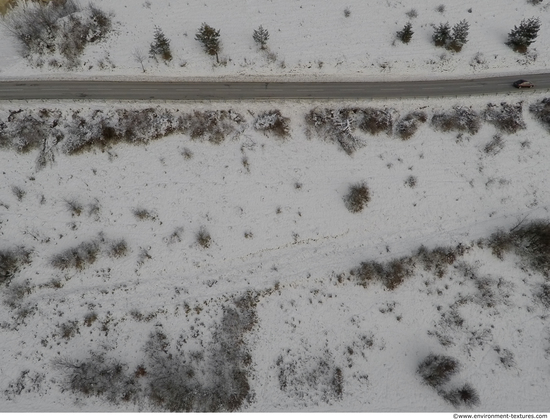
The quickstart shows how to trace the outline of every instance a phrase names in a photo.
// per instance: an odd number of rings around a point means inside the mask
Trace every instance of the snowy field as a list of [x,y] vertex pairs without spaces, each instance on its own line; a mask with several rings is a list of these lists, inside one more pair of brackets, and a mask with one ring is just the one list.
[[[523,91],[494,99],[512,104],[524,101],[517,120],[526,127],[511,135],[482,120],[477,133],[436,130],[431,122],[434,115],[464,104],[481,115],[489,99],[345,103],[321,102],[151,104],[100,102],[3,103],[0,113],[8,128],[28,113],[64,134],[57,144],[51,139],[23,154],[3,149],[0,195],[0,249],[20,259],[12,273],[3,274],[2,336],[1,357],[0,389],[6,390],[0,403],[2,411],[27,411],[209,409],[256,411],[450,411],[474,409],[484,411],[548,411],[550,348],[548,278],[510,250],[498,258],[486,240],[499,229],[507,230],[549,217],[549,134],[527,109],[543,97]],[[184,115],[211,110],[232,110],[233,127],[224,138],[174,133],[152,141],[110,144],[67,155],[75,114],[87,119],[119,109],[137,110],[154,107],[156,115]],[[396,122],[410,111],[423,111],[428,118],[408,141],[393,134],[370,135],[356,128],[357,150],[350,155],[327,136],[320,135],[304,118],[314,108],[385,108]],[[365,261],[385,262],[413,256],[422,244],[429,250],[444,246],[450,260],[436,268],[417,261],[403,282],[393,289],[375,280],[362,283],[349,272]],[[457,372],[441,388],[426,386],[416,369],[431,352],[458,360]],[[286,138],[255,129],[257,116],[276,107],[290,120]],[[349,212],[344,201],[349,185],[364,181],[370,190],[370,200],[360,213]],[[474,389],[473,405],[453,405],[442,397],[468,384]],[[171,396],[181,403],[187,388],[174,391],[175,383],[198,392],[190,406],[170,404]],[[218,407],[200,396],[213,394],[222,401]],[[211,238],[201,246],[198,235],[202,228]]]
[[[376,101],[179,102],[51,101],[7,101],[0,103],[0,353],[0,412],[201,411],[524,412],[549,411],[550,377],[550,228],[550,130],[530,108],[544,109],[545,92],[533,90],[479,98]],[[0,25],[0,79],[37,78],[371,80],[448,78],[542,72],[550,65],[549,3],[508,0],[445,4],[441,0],[364,2],[242,0],[209,2],[98,0],[94,4],[112,13],[112,31],[101,41],[87,45],[70,71],[57,56],[22,58],[15,42]],[[470,22],[469,41],[458,54],[432,45],[433,24]],[[524,18],[541,18],[539,37],[524,56],[504,45],[508,32]],[[148,52],[156,24],[170,40],[173,57],[168,63],[145,57],[142,70],[134,51]],[[203,21],[221,31],[220,65],[203,51],[193,36]],[[270,31],[267,51],[259,50],[251,35],[260,24]],[[395,40],[395,34],[410,20],[415,35],[407,46]],[[355,213],[349,195],[353,185],[366,187]]]
[[[0,78],[43,77],[92,77],[245,78],[249,81],[251,77],[291,79],[378,80],[411,78],[418,79],[511,73],[543,72],[550,64],[550,50],[544,46],[550,41],[550,10],[548,0],[534,6],[525,0],[504,0],[476,2],[443,2],[439,0],[412,1],[408,0],[365,1],[353,0],[342,2],[311,0],[231,0],[188,1],[170,0],[96,0],[93,4],[113,14],[113,29],[106,39],[88,46],[80,57],[79,65],[72,71],[47,64],[48,60],[38,69],[35,59],[29,60],[22,58],[5,28],[1,28],[0,59]],[[469,41],[458,54],[434,47],[431,37],[434,26],[447,22],[452,26],[464,19],[470,24]],[[517,53],[504,44],[509,32],[524,19],[538,17],[542,23],[538,38],[525,56]],[[194,35],[204,21],[220,31],[221,39],[220,59],[225,65],[217,65],[215,59],[203,52]],[[170,41],[173,58],[169,63],[158,62],[147,57],[155,26],[160,27]],[[261,25],[269,31],[268,49],[262,52],[252,38],[253,31]],[[414,35],[408,45],[398,42],[395,35],[407,22],[411,22]],[[136,48],[144,53],[146,74],[134,57]]]

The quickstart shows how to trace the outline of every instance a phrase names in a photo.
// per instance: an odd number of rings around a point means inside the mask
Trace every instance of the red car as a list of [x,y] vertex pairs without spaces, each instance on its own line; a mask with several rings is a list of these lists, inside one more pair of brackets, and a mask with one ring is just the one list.
[[526,80],[522,79],[515,81],[513,84],[514,87],[519,89],[526,88],[533,88],[534,86],[534,84]]

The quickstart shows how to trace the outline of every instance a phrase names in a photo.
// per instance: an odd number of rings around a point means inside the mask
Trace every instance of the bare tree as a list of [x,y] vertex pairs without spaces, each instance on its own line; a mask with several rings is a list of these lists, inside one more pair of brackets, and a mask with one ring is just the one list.
[[137,48],[133,51],[132,55],[135,61],[140,64],[144,73],[146,72],[146,70],[144,66],[144,62],[146,59],[146,57],[142,50],[138,48]]

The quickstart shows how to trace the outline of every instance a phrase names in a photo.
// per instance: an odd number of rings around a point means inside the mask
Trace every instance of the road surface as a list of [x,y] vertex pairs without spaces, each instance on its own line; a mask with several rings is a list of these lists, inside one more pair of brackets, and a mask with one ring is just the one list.
[[0,81],[0,100],[53,99],[100,99],[123,100],[257,100],[280,99],[358,99],[381,98],[434,97],[474,95],[503,93],[517,91],[512,86],[512,82],[521,78],[526,78],[536,85],[531,91],[550,90],[550,73],[525,76],[514,76],[452,80],[385,82],[275,82],[271,83],[253,82],[166,82],[142,81]]

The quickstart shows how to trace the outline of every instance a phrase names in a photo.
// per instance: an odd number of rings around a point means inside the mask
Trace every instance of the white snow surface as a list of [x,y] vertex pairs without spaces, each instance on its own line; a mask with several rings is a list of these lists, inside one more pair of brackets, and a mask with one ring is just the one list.
[[[114,29],[106,40],[88,46],[81,57],[81,65],[73,71],[53,68],[47,64],[39,69],[20,56],[15,43],[4,28],[0,28],[2,39],[0,43],[0,78],[88,78],[93,77],[194,79],[199,78],[309,80],[370,80],[452,78],[479,75],[540,72],[548,68],[550,61],[550,50],[544,47],[550,38],[549,12],[550,4],[547,0],[535,6],[526,1],[508,0],[445,3],[440,0],[413,1],[409,0],[364,1],[358,0],[339,2],[324,0],[222,0],[196,1],[152,0],[148,1],[120,0],[94,0],[95,5],[113,14]],[[449,22],[451,26],[464,19],[470,23],[469,41],[459,54],[434,47],[432,40],[433,25]],[[505,43],[509,31],[524,18],[539,17],[542,23],[539,36],[526,55],[515,53]],[[146,74],[132,55],[139,48],[147,57],[155,25],[160,27],[171,42],[173,60],[166,64],[149,58],[145,60]],[[226,65],[216,65],[214,58],[205,54],[194,37],[203,21],[221,31],[222,48],[220,58]],[[252,32],[261,25],[269,31],[268,50],[262,52],[252,39]],[[414,33],[411,42],[407,45],[395,40],[395,35],[410,20]],[[443,14],[436,10],[442,3],[445,7]],[[414,9],[417,17],[410,17],[406,14]],[[351,12],[347,18],[343,12],[346,8]]]
[[[127,411],[159,409],[148,402],[110,404],[102,397],[85,398],[80,393],[60,392],[64,373],[52,366],[56,357],[83,360],[99,350],[127,365],[131,373],[145,360],[144,347],[150,333],[160,328],[185,351],[210,348],[226,304],[246,292],[260,293],[255,310],[258,322],[242,337],[253,361],[247,369],[252,399],[240,408],[245,411],[544,411],[548,411],[550,334],[547,309],[536,296],[546,278],[524,266],[512,253],[501,261],[486,248],[473,247],[440,277],[420,269],[393,292],[375,283],[366,288],[339,277],[368,259],[382,262],[412,254],[421,244],[427,247],[469,245],[499,229],[510,229],[523,220],[548,219],[550,199],[549,133],[527,112],[527,105],[541,98],[527,91],[493,99],[513,103],[524,99],[525,130],[503,135],[504,147],[497,155],[483,151],[497,130],[486,122],[476,135],[437,132],[426,122],[407,142],[389,135],[363,136],[366,145],[350,156],[336,145],[308,132],[305,115],[314,107],[389,107],[396,116],[421,108],[429,115],[461,103],[481,112],[489,99],[335,102],[217,103],[41,102],[11,102],[0,105],[3,122],[11,110],[55,108],[64,112],[151,107],[184,111],[232,109],[247,118],[245,131],[216,145],[177,133],[140,146],[122,144],[69,156],[57,151],[55,162],[37,171],[35,150],[25,154],[1,150],[0,223],[0,250],[21,246],[32,250],[31,263],[23,267],[3,289],[0,389],[12,389],[0,398],[1,411]],[[421,380],[415,369],[430,352],[459,359],[461,368],[450,385],[470,384],[479,393],[479,406],[454,408]],[[101,251],[96,261],[82,270],[53,268],[51,261],[55,254],[102,235],[107,241],[125,239],[129,252],[118,260]],[[284,140],[254,130],[255,115],[276,108],[291,119],[290,136]],[[342,371],[342,397],[325,397],[322,379],[310,379],[320,359]],[[371,191],[371,201],[361,213],[351,214],[342,201],[349,185],[364,180]],[[485,305],[475,282],[462,274],[460,265],[468,264],[489,286],[495,304]],[[30,385],[16,394],[13,387],[24,370],[44,376],[32,392]],[[8,306],[10,289],[27,281],[30,288],[13,309]],[[196,243],[196,234],[203,225],[213,237],[207,250]],[[280,380],[282,367],[297,365],[285,388]],[[77,328],[72,336],[63,337],[61,326],[74,321]],[[154,218],[139,220],[132,212],[139,207],[148,210]],[[459,326],[445,321],[454,308],[464,322]],[[82,204],[80,216],[69,211],[68,200]],[[93,311],[98,318],[89,327],[83,320]],[[404,183],[410,174],[418,178],[414,189]],[[506,366],[499,358],[510,351],[513,361]],[[18,315],[19,308],[35,308],[25,318]],[[20,201],[13,191],[14,186],[25,192]],[[438,334],[452,340],[445,346],[437,339]],[[146,319],[138,320],[131,312],[139,311]],[[94,202],[100,210],[91,214]],[[50,286],[57,279],[61,288]]]

